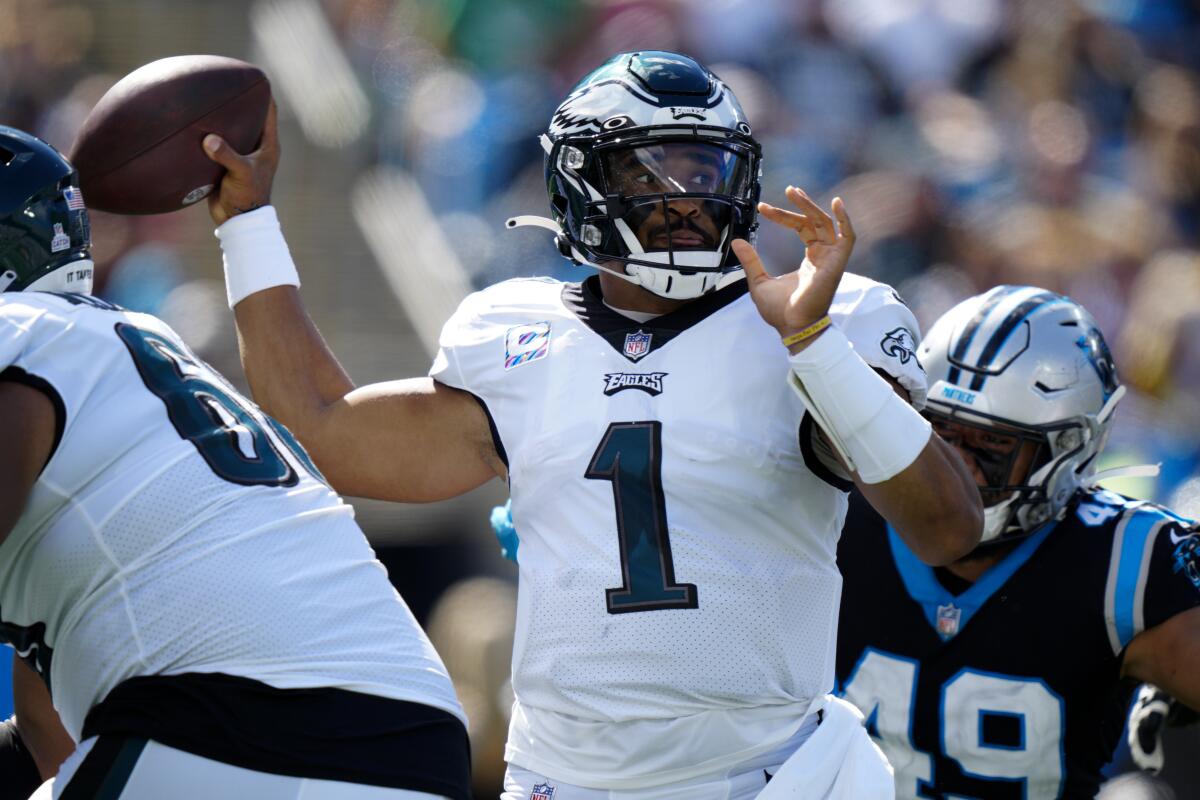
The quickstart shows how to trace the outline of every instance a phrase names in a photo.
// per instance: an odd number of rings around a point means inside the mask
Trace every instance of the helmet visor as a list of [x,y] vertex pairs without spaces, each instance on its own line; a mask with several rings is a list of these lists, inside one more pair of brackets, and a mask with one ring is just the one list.
[[1004,501],[1015,491],[1029,488],[1026,484],[1027,479],[1045,460],[1045,454],[1050,451],[1045,435],[1014,429],[1004,429],[991,425],[972,423],[963,418],[948,416],[927,408],[923,413],[930,421],[936,433],[959,452],[980,488],[984,506],[991,506]]
[[[731,225],[747,216],[751,187],[749,159],[744,149],[694,140],[668,141],[600,149],[597,154],[601,185],[607,197],[617,196],[621,202],[608,206],[631,253],[671,253],[671,264],[678,266],[718,267],[728,243]],[[684,258],[680,262],[674,254],[689,251],[714,253],[711,259]]]
[[616,194],[625,199],[654,195],[696,194],[748,200],[751,183],[749,159],[743,151],[715,143],[689,140],[602,149],[598,151],[602,183],[605,194]]

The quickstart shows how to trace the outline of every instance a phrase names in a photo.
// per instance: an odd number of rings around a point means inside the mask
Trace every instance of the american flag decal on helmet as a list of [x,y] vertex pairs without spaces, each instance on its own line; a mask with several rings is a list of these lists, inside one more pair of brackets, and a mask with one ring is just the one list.
[[82,193],[78,188],[68,186],[63,190],[64,197],[70,210],[86,210]]

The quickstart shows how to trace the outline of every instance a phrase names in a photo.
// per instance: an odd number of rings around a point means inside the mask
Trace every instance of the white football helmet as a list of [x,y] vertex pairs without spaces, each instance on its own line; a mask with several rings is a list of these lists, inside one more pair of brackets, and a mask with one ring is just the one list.
[[1061,514],[1078,488],[1094,483],[1097,456],[1105,445],[1116,405],[1123,393],[1108,347],[1091,314],[1070,298],[1031,286],[1001,286],[957,304],[932,326],[917,352],[932,384],[924,412],[941,436],[974,456],[977,477],[982,473],[985,525],[981,543],[1025,536]]
[[554,113],[547,134],[542,135],[552,219],[526,216],[510,218],[507,226],[536,225],[554,230],[560,251],[575,262],[605,270],[672,300],[696,298],[716,288],[722,276],[741,269],[729,246],[734,237],[753,240],[760,187],[761,151],[735,97],[716,76],[688,56],[660,51],[618,54],[582,80]]

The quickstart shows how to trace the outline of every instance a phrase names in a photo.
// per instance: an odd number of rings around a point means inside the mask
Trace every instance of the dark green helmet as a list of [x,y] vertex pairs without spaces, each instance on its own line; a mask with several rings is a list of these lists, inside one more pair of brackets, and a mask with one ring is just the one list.
[[93,267],[89,220],[75,169],[58,151],[38,138],[17,129],[0,125],[0,292],[34,290],[91,293]]

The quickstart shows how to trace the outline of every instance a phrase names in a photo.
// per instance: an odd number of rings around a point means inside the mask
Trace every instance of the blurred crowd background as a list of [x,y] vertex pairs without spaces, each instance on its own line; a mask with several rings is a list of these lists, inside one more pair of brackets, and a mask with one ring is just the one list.
[[[360,382],[423,374],[441,324],[466,292],[512,276],[547,274],[574,280],[588,273],[560,259],[544,231],[506,232],[503,220],[516,213],[546,213],[539,134],[569,87],[613,52],[665,48],[695,55],[735,89],[765,150],[764,200],[780,203],[787,184],[801,185],[824,203],[841,194],[861,236],[850,269],[895,285],[925,326],[960,299],[1000,283],[1031,283],[1069,294],[1090,309],[1106,334],[1130,393],[1120,409],[1106,464],[1162,463],[1161,476],[1113,486],[1200,517],[1200,2],[1193,0],[212,0],[0,0],[0,122],[31,130],[67,152],[91,106],[121,75],[162,56],[204,52],[250,59],[268,70],[281,113],[284,154],[274,198],[301,270],[306,303],[351,375]],[[354,501],[362,526],[448,663],[471,720],[480,797],[496,796],[507,713],[515,571],[498,556],[486,514],[506,493],[498,481],[457,501],[419,507]],[[224,304],[217,248],[206,211],[200,206],[160,217],[93,216],[99,295],[165,317],[203,356],[240,384],[232,319]],[[1170,744],[1165,775],[1180,797],[1199,796],[1194,738]],[[766,226],[759,239],[774,270],[792,269],[802,256],[794,237]],[[1125,798],[1141,793],[1171,789],[1125,786]]]

